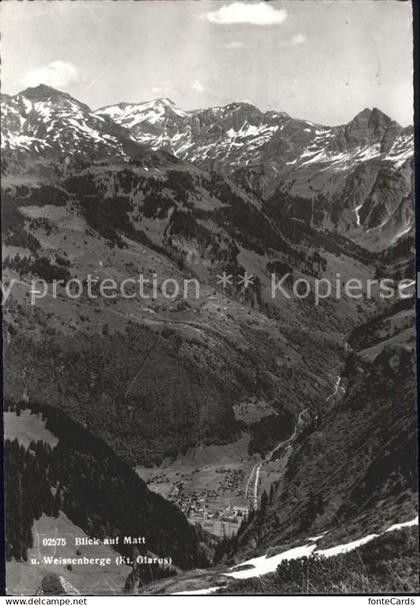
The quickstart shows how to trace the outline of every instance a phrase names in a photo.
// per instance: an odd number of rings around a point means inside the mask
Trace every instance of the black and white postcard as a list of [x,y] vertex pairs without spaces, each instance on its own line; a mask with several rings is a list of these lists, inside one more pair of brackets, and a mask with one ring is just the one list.
[[82,604],[85,596],[135,596],[273,594],[288,600],[297,595],[412,595],[418,592],[418,525],[413,67],[413,6],[409,1],[387,0],[116,0],[7,0],[1,3],[1,160],[5,554],[6,596],[73,596],[68,604]]

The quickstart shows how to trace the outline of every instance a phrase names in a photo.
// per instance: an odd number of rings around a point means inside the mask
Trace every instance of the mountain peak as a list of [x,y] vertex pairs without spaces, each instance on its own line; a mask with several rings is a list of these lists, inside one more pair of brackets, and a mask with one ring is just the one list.
[[402,127],[377,107],[366,108],[360,112],[346,125],[344,130],[347,141],[356,144],[362,145],[366,144],[381,143],[384,150],[390,147],[396,134],[402,130]]
[[174,101],[167,97],[162,97],[164,98],[157,98],[153,100],[156,104],[160,104],[168,106],[174,106],[176,105]]
[[23,95],[28,98],[34,100],[43,100],[46,98],[61,96],[68,96],[67,93],[54,88],[48,85],[42,83],[34,87],[29,87],[23,91],[22,90],[19,94]]
[[223,107],[224,110],[231,111],[245,110],[250,111],[261,113],[261,111],[251,103],[245,101],[242,101],[238,102],[232,102],[224,106]]
[[90,108],[67,93],[54,88],[48,85],[42,83],[34,87],[29,87],[18,94],[34,102],[41,101],[51,101],[56,103],[66,101],[77,105],[90,112]]
[[352,121],[359,119],[365,118],[369,118],[373,110],[372,108],[366,107],[364,109],[358,112],[355,116]]
[[356,124],[364,124],[369,127],[373,125],[377,125],[382,124],[387,125],[394,121],[386,114],[376,107],[370,108],[367,107],[361,111],[350,121],[349,125]]

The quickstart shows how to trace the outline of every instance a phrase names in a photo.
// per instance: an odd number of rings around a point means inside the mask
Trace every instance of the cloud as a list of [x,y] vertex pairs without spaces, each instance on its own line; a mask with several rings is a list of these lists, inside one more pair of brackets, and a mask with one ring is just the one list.
[[232,4],[224,5],[216,11],[207,12],[204,16],[208,21],[219,25],[242,24],[247,24],[259,26],[277,25],[283,23],[287,17],[287,11],[283,9],[276,9],[266,2],[251,3],[239,2],[233,2]]
[[60,60],[56,60],[42,67],[31,70],[25,73],[25,74],[21,80],[22,85],[29,87],[36,86],[42,83],[53,87],[64,88],[73,82],[79,81],[80,77],[78,69],[75,65],[69,62],[65,62]]
[[306,35],[305,35],[301,33],[298,33],[294,35],[292,39],[292,44],[296,46],[302,44],[306,42]]
[[244,47],[245,46],[243,42],[237,41],[230,41],[232,42],[228,42],[224,47],[224,48],[229,49],[239,49]]
[[192,83],[191,88],[191,89],[195,91],[200,93],[204,91],[204,87],[200,82],[199,80],[196,80]]

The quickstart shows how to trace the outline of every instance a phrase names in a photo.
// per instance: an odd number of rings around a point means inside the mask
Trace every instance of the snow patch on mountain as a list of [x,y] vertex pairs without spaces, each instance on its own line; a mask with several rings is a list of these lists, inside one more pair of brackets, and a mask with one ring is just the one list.
[[[316,541],[321,539],[325,533],[316,537],[306,539],[311,542],[293,548],[273,556],[263,555],[246,561],[233,567],[226,575],[238,579],[244,579],[258,577],[270,573],[275,572],[279,564],[285,561],[307,557],[311,555],[319,555],[327,558],[349,552],[377,538],[380,534],[371,534],[356,540],[325,549],[317,549]],[[405,522],[393,524],[382,533],[389,532],[411,526],[418,525],[418,517]],[[243,568],[247,568],[235,571],[236,568]]]

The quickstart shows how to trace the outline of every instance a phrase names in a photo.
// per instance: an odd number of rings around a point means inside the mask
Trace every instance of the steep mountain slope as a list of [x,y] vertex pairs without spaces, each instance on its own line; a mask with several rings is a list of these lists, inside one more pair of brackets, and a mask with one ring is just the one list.
[[417,474],[415,384],[415,332],[413,299],[409,298],[396,304],[353,331],[349,339],[348,353],[341,377],[344,389],[338,390],[326,401],[323,410],[307,429],[300,434],[288,463],[285,477],[271,488],[270,492],[253,518],[241,530],[225,551],[236,556],[261,550],[311,535],[319,535],[328,530],[328,534],[323,540],[323,546],[328,546],[374,532],[398,518],[412,518],[417,509]]
[[391,532],[389,531],[350,552],[326,559],[315,554],[303,559],[284,560],[274,573],[255,578],[240,580],[219,589],[218,593],[227,594],[333,594],[337,595],[362,593],[371,594],[418,593],[419,560],[418,555],[418,525],[413,528],[404,528]]
[[282,112],[262,112],[250,104],[233,103],[226,106],[187,112],[178,109],[170,100],[159,99],[148,103],[138,104],[121,104],[100,109],[96,113],[101,116],[108,116],[128,129],[134,139],[158,149],[166,149],[183,159],[187,159],[203,167],[220,170],[235,175],[236,180],[276,206],[281,213],[300,218],[299,207],[304,207],[304,220],[317,227],[351,234],[358,241],[374,250],[385,248],[390,238],[395,240],[412,228],[414,218],[410,201],[411,183],[410,159],[413,155],[413,128],[403,128],[376,108],[363,110],[348,124],[335,127],[316,125],[307,121],[294,119]]
[[[5,190],[5,277],[16,281],[5,309],[9,336],[6,354],[6,389],[11,398],[19,398],[26,387],[30,399],[54,401],[108,440],[131,461],[147,463],[175,453],[201,440],[225,440],[240,437],[240,427],[233,416],[233,405],[254,396],[273,400],[293,417],[302,399],[315,403],[329,381],[323,356],[335,363],[342,326],[352,326],[356,303],[343,301],[337,314],[328,300],[321,310],[308,301],[298,305],[292,300],[270,299],[270,263],[287,263],[283,248],[290,251],[291,262],[299,263],[312,281],[320,260],[313,261],[309,247],[302,257],[255,207],[237,194],[235,210],[207,189],[208,209],[188,209],[166,179],[156,181],[139,173],[101,170],[100,174],[88,172],[72,175],[55,186],[11,186]],[[74,278],[87,281],[88,277],[138,280],[140,272],[148,282],[144,297],[103,299],[84,296],[70,301],[61,287],[55,297],[52,291],[52,280]],[[166,279],[176,279],[183,289],[184,280],[201,279],[197,298],[194,287],[190,296],[164,296],[160,287]],[[349,271],[356,262],[362,275],[374,271],[351,259],[329,252],[326,271],[339,267]],[[48,296],[38,299],[34,309],[29,308],[31,279],[44,278],[50,284]],[[57,351],[62,357],[60,381],[43,380],[57,365]],[[224,292],[217,281],[223,269],[236,277]],[[238,280],[245,271],[260,277],[246,289]],[[325,316],[331,316],[331,334],[321,334]],[[167,175],[174,182],[187,177],[183,172]],[[158,288],[154,297],[152,281],[155,275]],[[310,324],[320,332],[307,332]],[[194,184],[188,197],[193,200]],[[273,248],[266,250],[270,238]]]

